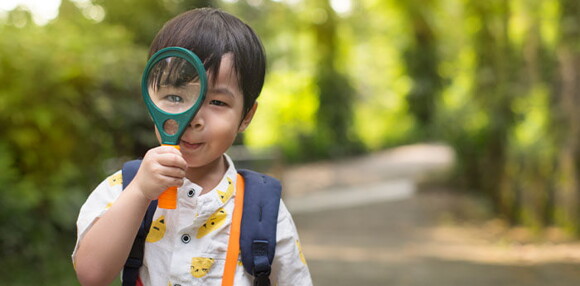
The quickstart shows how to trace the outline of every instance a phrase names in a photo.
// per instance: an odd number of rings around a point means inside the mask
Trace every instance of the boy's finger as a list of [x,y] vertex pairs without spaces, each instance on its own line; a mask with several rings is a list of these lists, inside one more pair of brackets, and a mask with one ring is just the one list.
[[185,177],[186,173],[184,169],[178,168],[166,167],[162,169],[161,170],[159,174],[166,177],[173,178],[181,179]]
[[178,154],[180,155],[181,153],[179,149],[172,146],[164,145],[154,148],[160,153],[169,153]]
[[179,155],[173,154],[164,154],[161,156],[159,156],[158,161],[161,165],[168,167],[173,167],[185,170],[187,166],[187,164],[185,160],[181,155],[180,153]]

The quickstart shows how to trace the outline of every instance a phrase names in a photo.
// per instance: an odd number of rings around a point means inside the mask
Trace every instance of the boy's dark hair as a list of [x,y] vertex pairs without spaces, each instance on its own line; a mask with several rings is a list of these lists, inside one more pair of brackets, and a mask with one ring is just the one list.
[[218,74],[222,56],[232,52],[234,64],[233,68],[236,74],[240,89],[243,93],[244,98],[243,117],[247,114],[255,102],[260,93],[264,83],[266,64],[265,52],[260,40],[251,27],[246,24],[236,17],[223,11],[212,8],[201,8],[185,12],[168,21],[158,33],[150,46],[149,57],[161,49],[172,46],[176,46],[188,49],[195,53],[203,62],[206,70],[216,79]]

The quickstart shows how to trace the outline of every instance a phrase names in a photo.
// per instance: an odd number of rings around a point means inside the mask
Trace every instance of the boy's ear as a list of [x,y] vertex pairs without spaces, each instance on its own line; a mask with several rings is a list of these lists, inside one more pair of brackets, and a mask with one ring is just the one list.
[[252,120],[257,109],[258,105],[258,104],[256,101],[250,110],[249,110],[241,122],[239,128],[238,127],[238,132],[243,132],[248,127]]

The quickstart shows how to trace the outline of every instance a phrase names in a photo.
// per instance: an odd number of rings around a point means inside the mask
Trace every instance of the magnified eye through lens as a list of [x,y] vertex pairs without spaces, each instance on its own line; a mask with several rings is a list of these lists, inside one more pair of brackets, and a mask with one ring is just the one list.
[[190,109],[196,102],[200,94],[200,77],[195,67],[186,60],[178,57],[168,57],[157,62],[153,67],[150,72],[147,83],[149,95],[153,103],[161,110],[171,114],[177,114],[182,113]]

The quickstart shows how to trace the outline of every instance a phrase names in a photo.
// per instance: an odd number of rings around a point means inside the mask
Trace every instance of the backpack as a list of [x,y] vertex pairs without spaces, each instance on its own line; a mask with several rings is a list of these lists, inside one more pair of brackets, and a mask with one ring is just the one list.
[[[246,271],[254,277],[254,286],[270,286],[269,276],[271,272],[271,266],[275,253],[278,212],[281,196],[281,183],[276,179],[260,173],[248,170],[238,170],[239,174],[243,177],[245,182],[243,206],[243,214],[241,219],[240,246],[242,263]],[[151,202],[142,222],[123,270],[123,286],[129,285],[135,286],[138,278],[139,270],[143,263],[145,241],[150,228],[157,205],[157,200]],[[142,160],[134,160],[124,163],[122,171],[123,190],[134,179]]]

